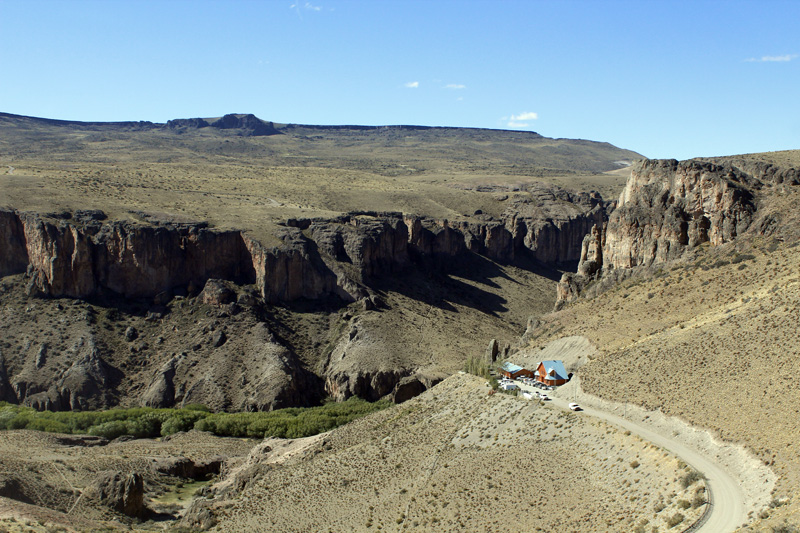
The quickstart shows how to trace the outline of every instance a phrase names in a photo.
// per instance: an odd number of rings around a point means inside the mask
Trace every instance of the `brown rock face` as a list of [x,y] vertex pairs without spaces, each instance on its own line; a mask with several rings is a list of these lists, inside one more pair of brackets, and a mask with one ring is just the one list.
[[403,270],[414,260],[452,258],[470,251],[506,263],[525,251],[541,262],[556,263],[578,260],[582,238],[591,227],[605,221],[605,207],[598,194],[572,194],[554,187],[531,186],[508,207],[502,221],[480,216],[476,221],[433,220],[393,213],[355,212],[334,219],[292,220],[279,232],[280,246],[268,249],[241,232],[212,230],[202,224],[171,222],[141,213],[147,224],[105,220],[104,213],[64,213],[55,218],[5,209],[0,211],[0,276],[29,270],[31,292],[60,297],[86,298],[109,292],[130,298],[156,298],[162,305],[174,288],[202,288],[210,278],[257,285],[265,301],[274,302],[321,298],[333,294],[348,302],[371,296],[367,288],[370,278]]
[[137,473],[125,474],[121,472],[105,472],[98,477],[85,491],[86,496],[97,500],[102,504],[118,512],[134,518],[143,518],[147,513],[147,509],[144,503],[144,482],[142,476]]
[[54,380],[42,380],[40,374],[33,361],[28,361],[25,368],[12,379],[13,394],[23,404],[41,410],[76,410],[95,409],[107,405],[115,372],[102,358],[91,337],[87,339],[81,338],[68,351],[75,355],[70,366],[56,375]]
[[24,228],[16,212],[9,209],[0,209],[0,277],[11,274],[24,272],[29,262],[25,242]]
[[505,224],[511,233],[515,243],[520,243],[533,253],[534,258],[545,263],[560,263],[579,260],[583,238],[594,225],[602,225],[606,218],[607,207],[598,193],[581,193],[575,194],[550,186],[533,185],[528,188],[529,197],[516,200],[511,204],[504,215]]
[[609,219],[603,251],[603,267],[608,268],[628,268],[665,262],[679,257],[687,247],[693,247],[705,242],[718,245],[731,241],[749,227],[756,209],[753,191],[763,185],[758,179],[733,166],[694,161],[678,162],[674,160],[646,160],[635,165],[616,209]]
[[585,277],[590,277],[601,271],[603,264],[603,247],[605,243],[605,225],[601,226],[596,225],[592,227],[591,232],[585,236],[582,244],[578,270],[578,274]]
[[595,225],[583,241],[577,275],[565,274],[557,286],[557,308],[580,295],[589,279],[597,279],[601,274],[604,280],[624,277],[629,269],[662,264],[679,258],[686,250],[707,242],[716,246],[732,241],[748,230],[763,232],[774,226],[772,219],[762,217],[761,224],[755,224],[758,207],[757,194],[767,187],[778,188],[800,184],[800,169],[781,169],[767,163],[731,160],[717,162],[693,160],[680,162],[673,160],[644,160],[633,165],[631,175],[620,197],[617,207],[610,215],[606,225]]

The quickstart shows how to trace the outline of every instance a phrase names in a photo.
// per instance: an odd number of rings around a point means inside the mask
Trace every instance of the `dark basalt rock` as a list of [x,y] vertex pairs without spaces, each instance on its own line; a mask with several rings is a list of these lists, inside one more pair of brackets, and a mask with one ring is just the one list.
[[265,122],[251,114],[242,115],[236,114],[228,114],[210,124],[211,127],[220,129],[229,130],[233,129],[240,130],[241,136],[265,136],[278,134],[280,133],[274,126],[273,122]]

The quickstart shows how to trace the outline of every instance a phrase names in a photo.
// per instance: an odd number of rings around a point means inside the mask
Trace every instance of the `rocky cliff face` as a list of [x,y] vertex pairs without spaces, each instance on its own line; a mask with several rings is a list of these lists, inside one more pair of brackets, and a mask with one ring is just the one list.
[[580,258],[582,240],[594,225],[601,224],[607,219],[607,212],[614,208],[606,204],[598,193],[580,193],[574,194],[558,188],[535,185],[526,189],[531,195],[513,201],[504,214],[505,225],[511,232],[513,241],[529,249],[537,260],[547,263],[560,263],[576,261]]
[[[579,296],[586,282],[599,276],[608,277],[615,271],[658,265],[680,258],[686,250],[704,243],[716,246],[732,241],[750,229],[757,217],[762,191],[800,184],[800,169],[782,169],[766,163],[731,159],[718,162],[694,160],[679,162],[675,160],[646,160],[636,163],[616,208],[605,225],[595,225],[583,240],[577,275],[564,275],[558,286],[556,307]],[[761,232],[768,231],[770,224],[762,222],[756,229]]]
[[686,247],[693,247],[706,242],[717,245],[729,242],[745,231],[752,221],[756,208],[754,192],[762,186],[762,181],[734,166],[695,161],[678,162],[674,160],[645,160],[635,166],[606,229],[603,255],[605,268],[628,268],[665,262],[679,257]]
[[109,291],[127,298],[168,298],[174,289],[196,292],[210,279],[225,279],[244,284],[256,284],[266,302],[282,302],[335,295],[348,302],[369,296],[369,279],[403,270],[413,261],[453,258],[470,251],[506,263],[525,253],[546,264],[579,260],[582,238],[594,225],[604,223],[607,208],[598,194],[574,194],[552,187],[530,187],[527,195],[512,200],[501,221],[478,215],[475,220],[454,222],[388,213],[353,213],[333,219],[290,220],[279,232],[280,245],[269,249],[241,232],[212,230],[203,224],[161,222],[157,224],[104,220],[102,213],[88,218],[65,212],[57,217],[0,209],[0,276],[28,271],[31,291],[44,295],[89,298]]
[[[320,341],[337,347],[325,363],[301,358],[292,343],[265,328],[264,317],[270,304],[290,304],[299,300],[348,303],[362,300],[365,312],[384,305],[373,287],[383,278],[415,269],[424,272],[448,271],[454,261],[474,253],[499,262],[510,262],[524,255],[549,263],[577,260],[585,228],[604,221],[606,206],[598,195],[576,195],[551,187],[531,187],[516,192],[501,220],[479,213],[467,220],[452,222],[396,213],[356,212],[329,219],[291,219],[277,229],[278,246],[266,247],[243,232],[215,230],[205,224],[163,220],[140,213],[141,221],[110,221],[100,212],[40,214],[0,209],[0,277],[23,273],[28,295],[48,297],[40,301],[55,322],[36,326],[40,332],[52,332],[58,323],[67,328],[52,340],[41,340],[31,333],[0,354],[0,398],[44,409],[83,409],[113,406],[123,399],[142,405],[164,407],[197,402],[223,409],[248,410],[307,404],[326,394],[341,400],[354,395],[374,399],[391,394],[405,399],[412,390],[423,390],[434,382],[433,373],[417,380],[420,368],[377,356],[364,335],[345,332]],[[98,328],[92,302],[112,302],[114,306],[145,306],[123,329],[113,311],[100,311],[107,320]],[[231,317],[245,309],[252,322],[231,329],[189,318],[196,306],[206,306],[206,313],[234,324]],[[55,298],[81,299],[88,308],[69,319]]]

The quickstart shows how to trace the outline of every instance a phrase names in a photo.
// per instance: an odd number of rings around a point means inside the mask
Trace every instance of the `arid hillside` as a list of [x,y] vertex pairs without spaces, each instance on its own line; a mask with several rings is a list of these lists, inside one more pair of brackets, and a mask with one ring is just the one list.
[[210,489],[207,499],[197,499],[185,522],[189,525],[212,525],[219,531],[352,531],[506,531],[510,529],[549,531],[633,531],[638,527],[667,531],[667,522],[679,512],[685,525],[694,521],[703,509],[687,505],[703,492],[702,483],[683,483],[690,471],[670,454],[602,422],[540,403],[502,394],[489,395],[486,380],[468,375],[456,375],[404,404],[360,420],[306,444],[304,450],[276,464],[283,443],[268,440],[254,449],[247,460]]
[[[679,257],[627,272],[611,271],[618,281],[593,280],[585,290],[591,297],[579,297],[559,311],[544,317],[530,339],[531,349],[546,344],[549,340],[570,335],[586,335],[601,352],[578,371],[585,390],[601,397],[635,404],[681,418],[695,426],[712,430],[723,440],[743,444],[779,475],[772,508],[752,517],[756,531],[800,523],[800,502],[796,499],[800,486],[800,428],[796,422],[800,406],[800,386],[795,378],[800,352],[798,345],[800,297],[798,222],[799,190],[791,186],[765,186],[756,192],[754,220],[774,219],[777,223],[765,225],[755,223],[743,234],[716,247],[708,243],[686,249]],[[753,164],[766,161],[797,165],[799,152],[740,156],[733,159]]]

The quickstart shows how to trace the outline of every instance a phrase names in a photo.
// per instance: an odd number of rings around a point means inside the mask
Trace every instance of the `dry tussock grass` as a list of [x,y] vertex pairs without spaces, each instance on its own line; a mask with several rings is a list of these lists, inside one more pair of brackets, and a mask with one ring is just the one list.
[[[265,469],[239,496],[217,503],[220,530],[308,530],[312,531],[375,530],[455,530],[478,531],[531,530],[630,531],[643,522],[662,527],[680,508],[679,500],[691,500],[700,485],[681,486],[685,466],[666,452],[593,419],[502,394],[490,396],[484,380],[468,375],[456,375],[411,401],[331,432],[325,439],[325,444],[276,468]],[[682,511],[689,522],[702,511],[699,507]]]
[[[672,265],[650,276],[630,279],[592,300],[581,301],[547,317],[532,343],[537,346],[564,335],[586,335],[602,353],[579,371],[586,392],[623,402],[630,402],[682,418],[696,426],[713,430],[723,439],[744,444],[780,476],[775,497],[794,496],[800,488],[800,426],[795,422],[800,408],[800,390],[795,371],[800,352],[800,277],[797,270],[800,246],[761,237],[754,237],[715,249],[703,249],[684,263]],[[776,520],[800,506],[792,497],[791,504],[766,513],[762,519],[775,512]]]

